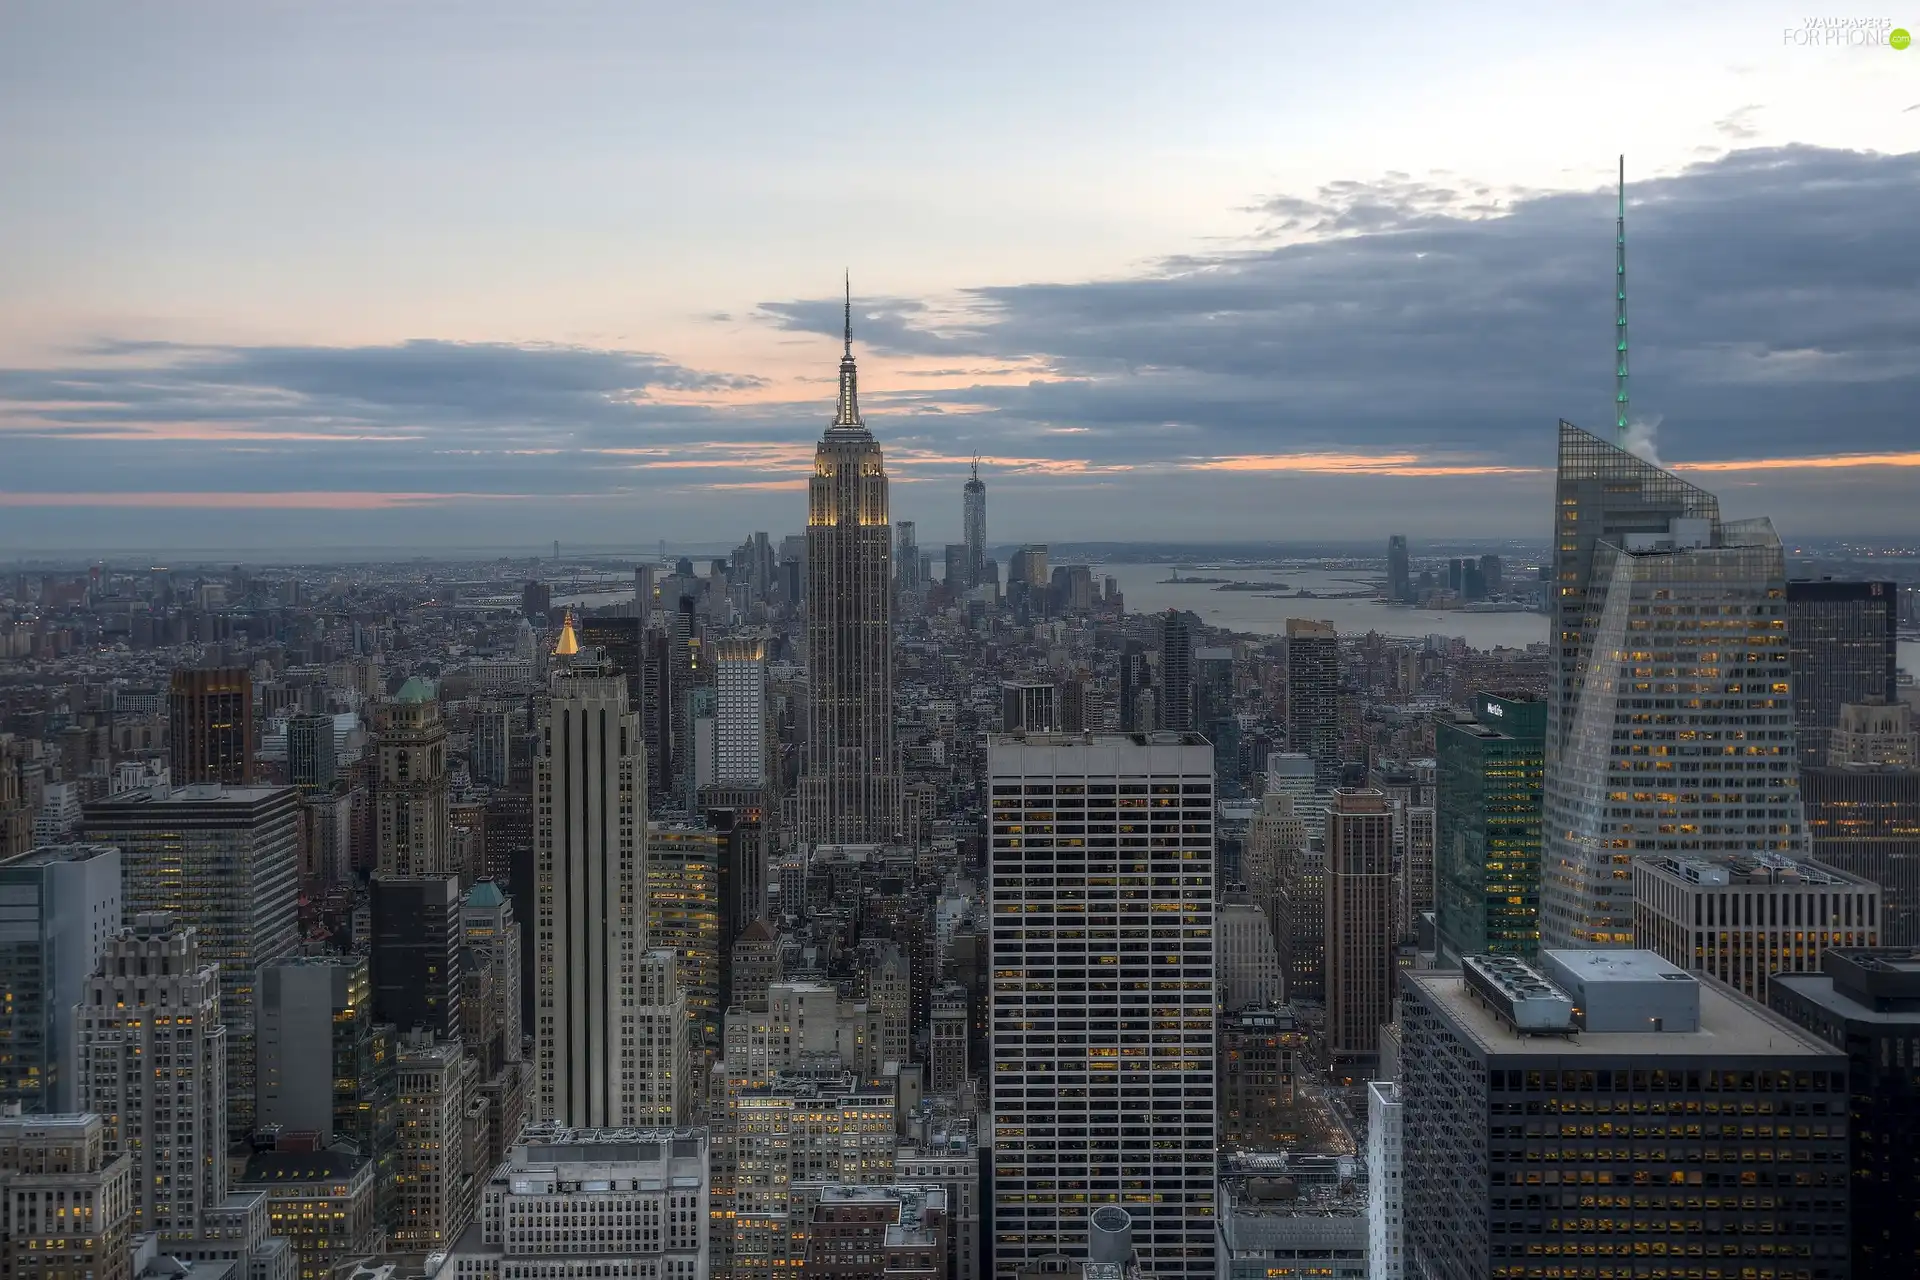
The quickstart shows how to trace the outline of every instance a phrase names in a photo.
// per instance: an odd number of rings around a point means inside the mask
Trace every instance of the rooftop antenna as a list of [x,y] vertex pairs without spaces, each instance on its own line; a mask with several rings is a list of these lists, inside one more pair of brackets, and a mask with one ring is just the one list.
[[1628,356],[1628,325],[1626,291],[1626,246],[1624,212],[1624,154],[1619,159],[1619,177],[1616,234],[1616,443],[1624,447],[1629,423]]

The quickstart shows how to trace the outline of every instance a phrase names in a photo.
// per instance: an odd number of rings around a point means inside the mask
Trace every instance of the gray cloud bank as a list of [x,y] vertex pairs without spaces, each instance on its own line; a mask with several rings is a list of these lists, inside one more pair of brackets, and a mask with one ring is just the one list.
[[[947,370],[1016,369],[1022,376],[940,389],[872,367],[863,382],[872,426],[897,451],[1071,459],[1132,469],[1003,478],[995,509],[1035,536],[1273,537],[1369,534],[1389,517],[1452,532],[1545,533],[1547,511],[1539,477],[1345,477],[1187,473],[1186,460],[1246,454],[1396,453],[1463,466],[1550,467],[1556,417],[1604,427],[1611,417],[1613,193],[1496,192],[1445,177],[1391,176],[1263,202],[1263,237],[1249,247],[1176,257],[1127,278],[975,288],[953,300],[857,299],[856,338],[864,350],[935,359]],[[0,490],[63,492],[282,488],[604,496],[619,537],[723,537],[742,528],[797,528],[801,499],[789,492],[699,491],[700,482],[754,479],[712,452],[716,441],[798,446],[816,437],[827,405],[726,404],[727,394],[760,385],[752,373],[692,371],[664,357],[593,348],[417,341],[385,347],[183,346],[106,341],[64,367],[0,369],[0,446],[12,457]],[[1920,192],[1920,157],[1791,147],[1747,150],[1629,189],[1629,284],[1635,409],[1662,420],[1661,453],[1670,464],[1920,449],[1920,262],[1908,249]],[[1912,468],[1740,474],[1705,482],[1765,503],[1789,532],[1896,532],[1911,522]],[[824,373],[841,329],[838,297],[762,303],[762,322],[821,336]],[[355,515],[405,536],[452,543],[498,518],[445,508],[435,538],[429,513]],[[895,506],[938,531],[957,521],[957,496],[930,484],[902,486]],[[45,545],[56,510],[0,508],[0,533]],[[677,469],[639,469],[595,451],[644,449]],[[568,537],[562,508],[527,524],[529,537]],[[131,527],[182,517],[150,511],[117,515]],[[1112,527],[1115,497],[1130,498],[1127,530]],[[160,438],[239,432],[243,440]]]

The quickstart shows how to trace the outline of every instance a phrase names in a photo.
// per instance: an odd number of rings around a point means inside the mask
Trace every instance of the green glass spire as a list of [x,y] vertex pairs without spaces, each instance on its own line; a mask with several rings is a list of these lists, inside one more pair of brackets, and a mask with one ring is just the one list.
[[1624,154],[1620,158],[1616,234],[1616,441],[1624,444],[1629,422],[1628,361],[1628,327],[1626,293],[1626,248],[1624,214]]

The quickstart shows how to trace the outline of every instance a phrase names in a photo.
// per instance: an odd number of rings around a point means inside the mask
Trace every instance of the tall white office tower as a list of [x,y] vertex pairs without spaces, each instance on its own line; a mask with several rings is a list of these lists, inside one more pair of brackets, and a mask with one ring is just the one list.
[[713,781],[724,786],[764,786],[767,780],[768,729],[767,718],[767,665],[764,641],[757,639],[720,640],[712,647],[715,678],[715,753]]
[[227,1195],[227,1063],[225,1029],[221,1022],[219,965],[202,957],[197,930],[162,912],[142,912],[109,945],[96,975],[89,980],[78,1012],[80,1109],[106,1118],[109,1154],[127,1153],[133,1160],[134,1234],[157,1233],[163,1241],[189,1239],[201,1233],[205,1213],[221,1205]]
[[970,476],[963,486],[963,544],[965,548],[965,580],[962,586],[967,590],[986,582],[986,486],[980,478],[977,457],[973,463]]
[[1769,522],[1675,517],[1664,531],[1629,533],[1596,546],[1583,623],[1583,660],[1568,728],[1546,776],[1541,926],[1544,947],[1624,947],[1634,943],[1632,860],[1645,855],[1804,854],[1806,841],[1791,690],[1784,551]]
[[1215,1270],[1214,771],[1212,747],[1196,733],[1159,733],[989,736],[991,923],[995,1274],[1007,1280],[1056,1253],[1084,1258],[1092,1209],[1117,1203],[1133,1215],[1135,1244],[1148,1274],[1211,1279]]
[[688,1027],[672,951],[649,950],[646,925],[645,749],[636,715],[628,707],[626,677],[590,667],[563,669],[552,678],[550,708],[536,764],[536,1061],[540,1118],[571,1126],[603,1127],[682,1122],[688,1106]]
[[804,843],[852,844],[890,842],[901,830],[901,783],[895,749],[892,632],[892,532],[888,511],[888,483],[881,450],[859,412],[855,363],[851,351],[850,293],[836,416],[817,447],[815,470],[810,480],[806,562],[808,698],[807,739],[799,797],[801,838]]
[[1367,1280],[1402,1280],[1406,1273],[1404,1261],[1404,1223],[1402,1106],[1399,1083],[1393,1080],[1377,1080],[1368,1082],[1368,1119],[1367,1162],[1369,1178]]

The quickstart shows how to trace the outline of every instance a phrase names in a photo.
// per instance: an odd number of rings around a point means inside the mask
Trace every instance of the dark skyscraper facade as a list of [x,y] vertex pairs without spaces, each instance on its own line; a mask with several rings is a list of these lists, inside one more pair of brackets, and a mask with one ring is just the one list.
[[849,303],[836,413],[816,451],[815,469],[809,483],[807,546],[807,743],[799,792],[801,839],[819,843],[867,843],[889,841],[900,829],[900,778],[895,746],[892,633],[892,530],[888,509],[888,483],[881,450],[859,413]]
[[334,719],[327,715],[300,715],[289,719],[287,733],[289,769],[289,781],[305,795],[315,795],[331,790],[337,774]]
[[1888,945],[1920,946],[1920,769],[1891,765],[1835,765],[1803,769],[1800,781],[1813,857],[1845,872],[1871,881],[1882,888],[1881,940]]
[[1915,1192],[1920,1186],[1920,1058],[1911,1049],[1920,1038],[1920,954],[1905,948],[1839,949],[1822,954],[1822,973],[1779,973],[1768,986],[1768,1006],[1846,1054],[1849,1061],[1852,1181],[1852,1275],[1857,1279],[1920,1275],[1920,1215],[1916,1215]]
[[1156,728],[1183,731],[1194,729],[1194,631],[1190,616],[1170,609],[1162,617],[1161,690]]
[[1788,580],[1787,611],[1795,719],[1803,765],[1826,765],[1828,741],[1843,704],[1896,700],[1898,585],[1887,581]]
[[1140,730],[1140,695],[1151,687],[1151,675],[1143,647],[1138,640],[1123,640],[1119,660],[1119,726],[1122,731],[1132,732]]
[[168,693],[170,766],[171,782],[175,787],[203,783],[243,786],[251,780],[255,747],[252,679],[247,668],[205,668],[174,671]]
[[986,488],[978,473],[978,463],[976,458],[969,478],[963,487],[963,535],[965,551],[965,587],[970,589],[979,585],[985,580],[986,542]]
[[1317,789],[1332,789],[1341,779],[1341,753],[1338,714],[1339,675],[1339,640],[1331,623],[1289,618],[1285,640],[1288,738],[1291,751],[1308,755],[1313,761]]
[[1388,599],[1392,601],[1408,601],[1412,594],[1407,537],[1396,533],[1390,536],[1388,542],[1387,559]]
[[1448,958],[1487,953],[1533,957],[1538,950],[1546,707],[1541,699],[1478,696],[1468,717],[1442,712],[1436,723],[1436,906],[1440,949]]
[[460,1035],[461,949],[464,939],[459,881],[452,875],[408,880],[377,875],[372,879],[371,914],[372,940],[370,960],[374,1020],[393,1025],[401,1032],[429,1029],[437,1039],[454,1039]]

